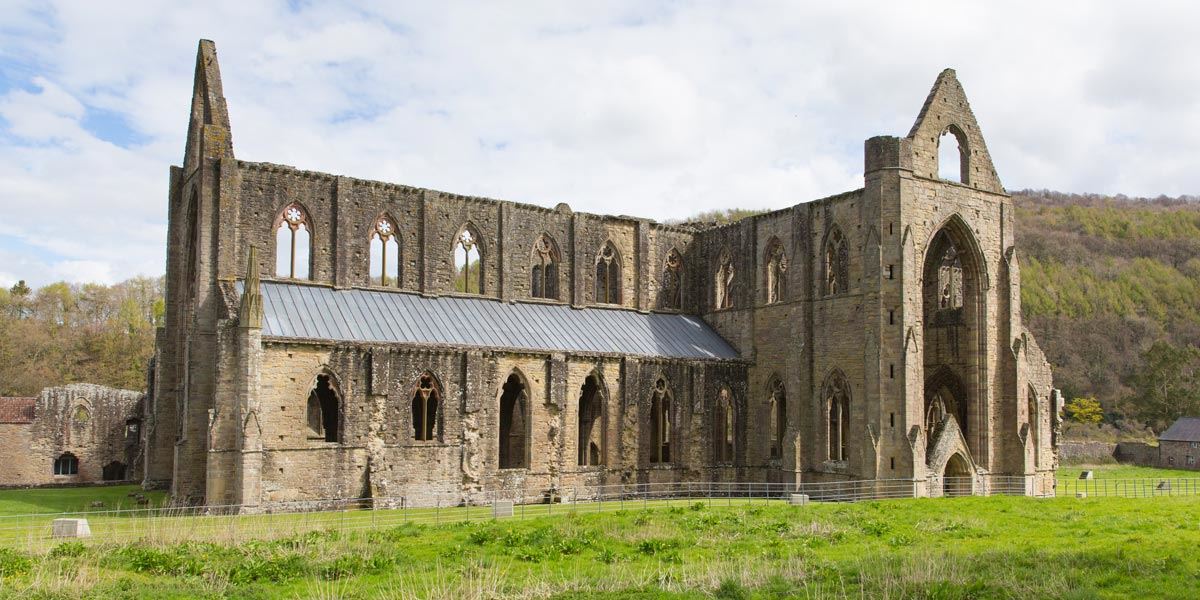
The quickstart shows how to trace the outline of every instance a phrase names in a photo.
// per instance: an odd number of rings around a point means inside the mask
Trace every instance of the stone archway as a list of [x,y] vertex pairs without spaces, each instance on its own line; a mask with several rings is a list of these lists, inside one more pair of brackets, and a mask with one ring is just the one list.
[[973,494],[974,480],[969,461],[960,453],[954,453],[947,462],[944,469],[942,479],[942,495],[946,497],[969,496]]

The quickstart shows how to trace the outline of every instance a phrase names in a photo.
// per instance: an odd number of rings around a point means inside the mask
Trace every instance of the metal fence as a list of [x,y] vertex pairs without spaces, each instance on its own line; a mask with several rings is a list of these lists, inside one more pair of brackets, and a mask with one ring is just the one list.
[[463,524],[500,518],[521,518],[677,507],[722,506],[781,503],[800,493],[812,502],[845,502],[937,496],[1003,495],[1135,498],[1200,494],[1200,478],[1057,480],[1039,493],[1031,477],[993,477],[932,478],[926,482],[907,479],[864,480],[797,484],[698,482],[566,487],[558,490],[501,490],[462,494],[427,493],[383,499],[349,499],[275,503],[259,506],[221,506],[153,508],[0,516],[0,546],[24,546],[37,551],[61,542],[53,536],[52,523],[57,519],[87,519],[91,534],[88,543],[213,541],[233,544],[250,539],[302,538],[314,532],[372,530],[440,524]]

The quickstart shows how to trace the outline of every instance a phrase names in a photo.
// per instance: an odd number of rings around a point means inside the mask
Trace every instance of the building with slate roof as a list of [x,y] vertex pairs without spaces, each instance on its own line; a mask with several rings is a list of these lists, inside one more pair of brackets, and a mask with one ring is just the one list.
[[1171,468],[1182,468],[1195,469],[1200,468],[1197,464],[1197,459],[1200,455],[1200,417],[1181,417],[1158,437],[1159,445],[1158,449],[1160,466]]
[[[184,162],[170,171],[166,322],[158,338],[147,437],[146,482],[170,486],[175,502],[262,506],[275,502],[371,497],[416,503],[475,498],[498,489],[536,497],[577,486],[694,481],[795,483],[865,479],[911,479],[919,494],[983,490],[996,475],[1025,477],[1031,494],[1045,492],[1053,482],[1058,404],[1048,363],[1021,320],[1013,203],[1002,187],[955,72],[940,73],[909,135],[866,140],[863,188],[720,226],[667,225],[636,217],[595,215],[360,179],[236,159],[214,45],[200,41]],[[939,177],[939,160],[960,163],[953,181]]]

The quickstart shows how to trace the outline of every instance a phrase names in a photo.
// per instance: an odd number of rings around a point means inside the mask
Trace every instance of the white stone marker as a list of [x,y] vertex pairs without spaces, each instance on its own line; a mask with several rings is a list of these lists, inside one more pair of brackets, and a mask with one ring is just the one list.
[[90,528],[87,519],[75,518],[62,518],[56,519],[52,522],[52,538],[82,538],[91,537]]
[[789,505],[806,505],[809,501],[809,495],[805,494],[791,494],[789,500]]

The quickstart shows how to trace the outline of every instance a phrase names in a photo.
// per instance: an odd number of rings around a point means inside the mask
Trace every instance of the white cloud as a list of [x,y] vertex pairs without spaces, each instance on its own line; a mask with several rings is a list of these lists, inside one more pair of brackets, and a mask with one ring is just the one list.
[[[41,284],[55,277],[112,279],[162,272],[168,166],[181,160],[197,38],[217,41],[237,156],[350,175],[548,205],[566,201],[578,210],[668,218],[716,207],[781,207],[861,186],[862,140],[877,134],[906,135],[935,76],[946,65],[958,69],[1003,181],[1008,186],[1148,195],[1196,193],[1200,185],[1200,75],[1183,66],[1200,48],[1193,30],[1200,8],[1176,3],[843,3],[808,6],[791,3],[391,3],[287,5],[221,0],[188,7],[149,1],[123,4],[121,12],[96,3],[29,4],[6,11],[0,35],[0,154],[0,233],[25,245],[23,262],[7,262],[3,272]],[[99,127],[88,119],[99,110],[119,118]]]

